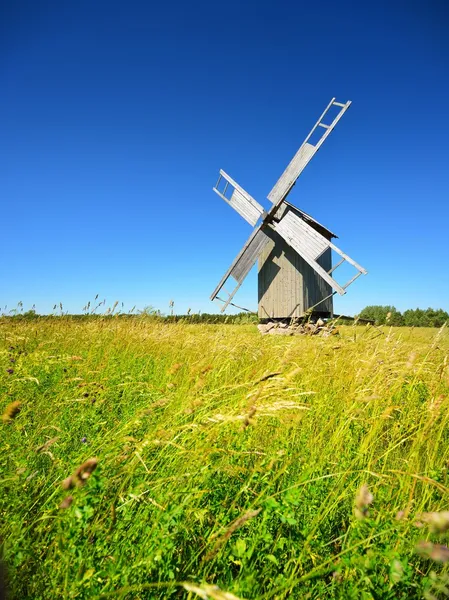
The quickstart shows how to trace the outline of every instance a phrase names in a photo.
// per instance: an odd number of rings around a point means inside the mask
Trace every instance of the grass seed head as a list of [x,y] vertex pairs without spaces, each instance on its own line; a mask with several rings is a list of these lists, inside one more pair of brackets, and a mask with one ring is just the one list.
[[410,355],[406,364],[406,368],[410,370],[413,366],[415,362],[417,357],[417,353],[414,351],[412,351]]
[[63,489],[66,490],[72,489],[75,485],[74,477],[71,475],[70,476],[63,480],[62,484],[61,484]]
[[182,363],[176,363],[172,365],[168,372],[169,374],[173,375],[177,373],[182,367],[183,366]]
[[253,424],[253,422],[252,418],[255,414],[257,409],[254,405],[249,408],[248,414],[244,416],[243,425],[243,429],[246,429],[248,426]]
[[98,464],[98,459],[94,457],[89,459],[79,466],[72,475],[63,480],[62,485],[63,489],[67,490],[71,489],[76,486],[83,486],[96,468]]
[[437,398],[433,397],[430,401],[428,405],[428,409],[432,419],[432,423],[439,416],[444,399],[445,401],[445,396],[441,393]]
[[91,475],[96,468],[98,464],[97,458],[93,457],[86,461],[76,469],[74,475],[83,485]]
[[7,423],[13,420],[19,413],[21,409],[21,402],[19,401],[14,401],[7,406],[2,416],[2,422]]
[[61,509],[66,509],[70,507],[73,501],[73,497],[70,495],[68,496],[66,496],[62,501],[59,507]]
[[246,512],[241,516],[234,520],[228,527],[222,536],[217,539],[213,548],[204,558],[205,561],[212,559],[218,552],[221,546],[230,538],[233,533],[241,527],[249,520],[257,516],[262,510],[262,508],[258,508],[260,509],[250,510]]
[[36,448],[36,452],[45,452],[59,439],[59,435],[55,437],[48,440],[44,443]]

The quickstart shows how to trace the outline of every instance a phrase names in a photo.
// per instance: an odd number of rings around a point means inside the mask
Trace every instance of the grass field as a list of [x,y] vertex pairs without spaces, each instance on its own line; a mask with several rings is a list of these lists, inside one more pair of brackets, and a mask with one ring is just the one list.
[[147,318],[74,321],[63,317],[28,321],[0,318],[0,409],[4,416],[0,428],[1,451],[0,534],[12,598],[37,600],[55,598],[211,598],[217,600],[303,598],[442,598],[449,594],[446,539],[449,503],[449,334],[447,330],[344,327],[332,338],[260,336],[254,325],[206,325],[166,324]]

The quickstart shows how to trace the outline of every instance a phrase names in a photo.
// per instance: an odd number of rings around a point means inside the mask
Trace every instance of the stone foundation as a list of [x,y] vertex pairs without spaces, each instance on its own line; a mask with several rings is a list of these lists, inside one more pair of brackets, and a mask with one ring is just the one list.
[[319,335],[323,337],[338,334],[338,331],[334,324],[330,322],[326,323],[320,318],[315,321],[309,320],[309,321],[286,319],[270,320],[262,322],[257,327],[262,335],[280,335],[284,336],[303,335]]

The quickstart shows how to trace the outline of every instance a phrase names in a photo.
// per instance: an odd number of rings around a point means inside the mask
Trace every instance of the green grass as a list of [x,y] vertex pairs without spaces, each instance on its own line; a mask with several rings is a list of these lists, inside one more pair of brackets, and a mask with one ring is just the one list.
[[[148,319],[101,319],[79,322],[63,317],[24,321],[0,318],[0,413],[16,400],[21,402],[20,414],[0,425],[0,538],[8,571],[12,598],[40,600],[50,598],[233,598],[224,591],[240,598],[439,598],[448,593],[447,564],[425,558],[415,550],[421,539],[445,544],[445,537],[415,525],[421,512],[448,509],[449,409],[448,330],[341,327],[340,335],[328,338],[260,336],[255,326],[166,324]],[[98,467],[83,486],[64,492],[61,482],[90,457],[98,458]],[[365,483],[374,498],[371,506],[359,504],[359,519],[354,512],[355,495]],[[68,493],[74,498],[66,510],[59,506]]]

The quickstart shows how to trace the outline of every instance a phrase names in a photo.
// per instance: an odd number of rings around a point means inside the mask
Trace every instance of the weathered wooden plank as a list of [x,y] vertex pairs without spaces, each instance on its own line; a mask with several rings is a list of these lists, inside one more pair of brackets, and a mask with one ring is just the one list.
[[316,260],[329,246],[329,241],[319,234],[309,225],[291,211],[288,211],[278,224],[276,224],[276,230],[285,238],[295,242],[298,248],[303,249],[309,253],[312,258]]
[[[218,182],[223,178],[226,182],[226,187],[222,194],[216,185],[213,189],[214,191],[218,195],[241,215],[248,222],[253,226],[254,226],[264,211],[263,207],[247,192],[240,186],[228,175],[221,169]],[[234,189],[232,194],[229,198],[224,194],[229,184]]]
[[251,204],[248,199],[238,190],[234,189],[233,193],[229,201],[229,204],[246,220],[253,226],[255,225],[257,221],[260,217],[263,211],[262,207],[258,208]]
[[[317,305],[317,311],[331,313],[333,305],[331,297],[332,293],[332,289],[330,285],[322,279],[320,275],[306,263],[302,257],[299,258],[303,263],[301,267],[304,273],[304,303],[305,311]],[[316,261],[323,269],[328,270],[331,263],[331,252],[329,249]]]
[[268,240],[266,235],[261,228],[256,234],[232,270],[231,275],[240,283],[243,281],[255,263],[261,251],[267,242]]
[[344,295],[346,292],[318,263],[315,256],[311,252],[308,246],[301,242],[299,238],[292,238],[285,234],[282,227],[278,227],[282,221],[278,224],[274,223],[272,225],[277,232],[283,237],[288,244],[292,246],[294,250],[299,253],[309,265],[333,288],[337,290],[340,295]]
[[297,265],[298,255],[274,230],[270,229],[266,231],[269,240],[259,256],[258,283],[259,296],[258,313],[260,318],[283,318],[299,316],[303,313],[302,296],[303,290],[302,286],[303,274]]
[[291,188],[314,154],[315,147],[308,143],[304,143],[299,149],[269,194],[268,199],[274,204],[276,204],[286,196]]
[[259,204],[259,208],[250,203],[247,197],[242,194],[238,189],[234,189],[230,198],[228,198],[216,188],[212,189],[218,195],[247,221],[250,225],[254,226],[259,218],[263,213],[263,209]]
[[[308,224],[324,237],[329,240],[332,238],[338,238],[338,236],[316,220],[307,213],[285,200],[284,200],[280,206],[281,207],[285,205],[287,207],[294,212],[294,214],[298,216],[304,220]],[[275,216],[277,217],[278,212]]]
[[245,190],[234,180],[225,172],[220,168],[220,176],[227,180],[230,185],[236,189],[241,192],[241,194],[245,196],[252,205],[262,212],[263,212],[263,207]]
[[[302,244],[309,250],[322,248],[317,256],[328,247],[332,248],[336,252],[346,261],[363,274],[367,274],[367,271],[339,248],[329,240],[326,239],[318,232],[296,215],[289,211],[281,220],[277,227],[285,230],[288,235],[297,238],[297,243]],[[323,248],[323,242],[325,247]]]
[[[333,311],[332,289],[310,265],[274,230],[267,230],[267,234],[270,239],[260,254],[259,262],[258,286],[259,290],[258,301],[258,316],[263,319],[274,318],[300,317],[307,310],[319,302],[316,310],[324,314],[331,315]],[[331,269],[331,252],[328,248],[317,262],[325,269]]]

